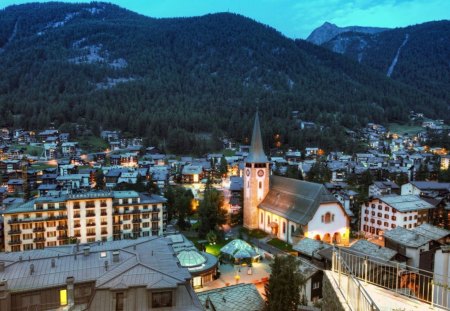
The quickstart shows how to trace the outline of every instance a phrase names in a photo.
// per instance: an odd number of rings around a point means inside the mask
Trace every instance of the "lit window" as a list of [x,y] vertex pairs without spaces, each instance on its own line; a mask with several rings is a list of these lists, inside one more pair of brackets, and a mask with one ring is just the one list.
[[66,289],[62,289],[61,291],[60,289],[60,305],[63,306],[67,305],[67,291]]

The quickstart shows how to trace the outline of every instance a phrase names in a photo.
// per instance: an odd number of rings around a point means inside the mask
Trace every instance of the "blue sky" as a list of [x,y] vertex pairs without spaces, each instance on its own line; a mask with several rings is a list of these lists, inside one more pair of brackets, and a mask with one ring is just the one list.
[[[365,26],[394,27],[401,27],[434,20],[450,19],[450,0],[111,0],[110,2],[147,16],[156,17],[181,17],[203,15],[208,13],[223,12],[229,11],[241,14],[271,26],[275,28],[287,36],[293,38],[306,38],[312,30],[327,21],[342,26],[350,26],[354,25]],[[0,0],[0,9],[9,5],[37,1],[7,0]],[[80,0],[62,0],[66,2],[91,2]]]

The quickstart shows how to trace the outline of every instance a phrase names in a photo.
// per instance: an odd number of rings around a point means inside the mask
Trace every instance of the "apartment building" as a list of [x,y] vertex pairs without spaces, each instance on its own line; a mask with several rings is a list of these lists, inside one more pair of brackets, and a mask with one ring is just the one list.
[[165,229],[167,217],[165,210],[166,198],[154,195],[148,196],[132,191],[95,191],[76,194],[62,195],[55,197],[40,197],[27,202],[13,205],[7,208],[3,214],[3,220],[5,236],[5,251],[22,251],[75,243],[88,243],[98,241],[105,241],[161,235]]
[[387,230],[393,229],[397,227],[401,227],[409,229],[417,227],[423,223],[427,223],[430,209],[434,209],[434,206],[416,195],[399,195],[394,194],[378,197],[374,197],[361,206],[361,231],[365,232],[367,236],[374,235],[382,235]]

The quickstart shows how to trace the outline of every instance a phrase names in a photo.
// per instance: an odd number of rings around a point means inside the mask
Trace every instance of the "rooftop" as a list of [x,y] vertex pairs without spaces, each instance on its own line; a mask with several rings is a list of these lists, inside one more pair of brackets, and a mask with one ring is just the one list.
[[426,201],[415,195],[401,195],[391,194],[393,195],[388,195],[377,197],[380,200],[384,202],[394,208],[400,212],[406,212],[434,208],[434,206]]
[[211,290],[198,293],[198,296],[202,304],[206,310],[225,311],[262,311],[264,307],[264,301],[259,293],[254,284],[239,284],[230,286]]

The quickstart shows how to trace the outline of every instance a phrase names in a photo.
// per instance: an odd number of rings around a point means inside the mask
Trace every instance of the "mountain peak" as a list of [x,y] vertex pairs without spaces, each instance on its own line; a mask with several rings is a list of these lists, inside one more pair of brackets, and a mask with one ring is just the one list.
[[389,28],[368,27],[356,26],[340,27],[334,24],[326,21],[323,25],[313,30],[306,40],[310,42],[315,44],[320,45],[330,40],[339,34],[347,32],[351,32],[370,33],[370,34],[384,31]]

